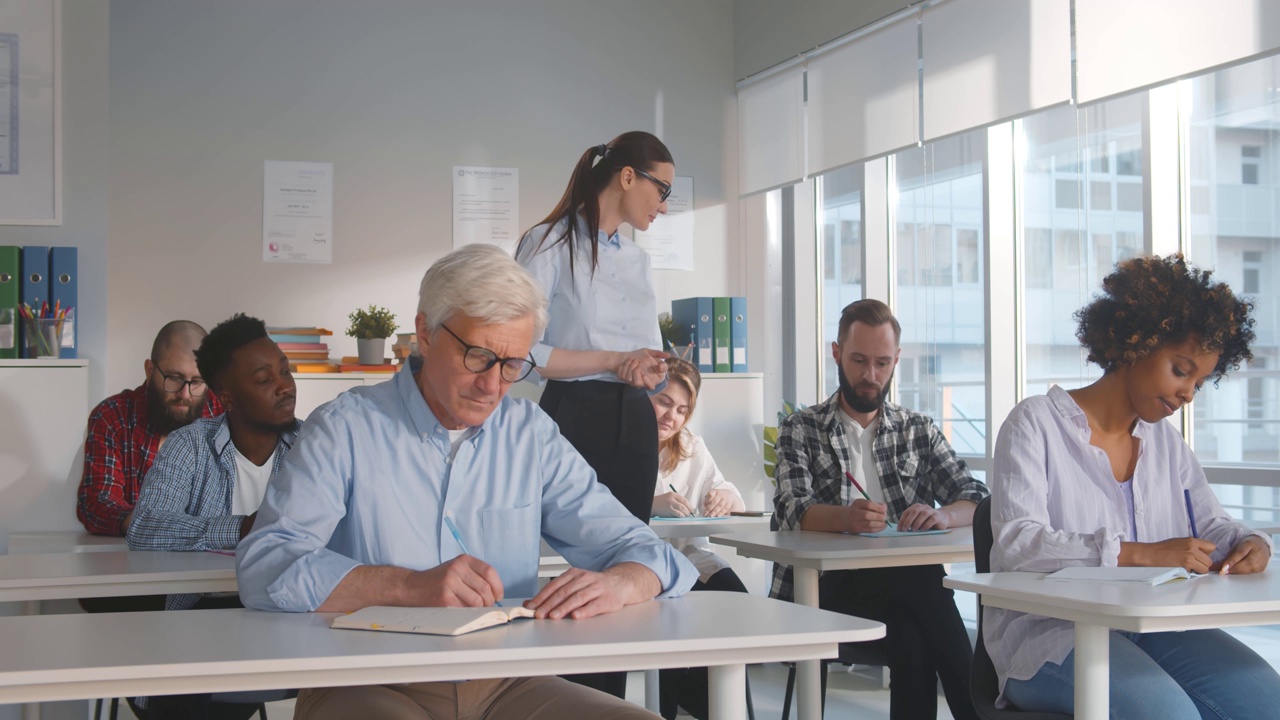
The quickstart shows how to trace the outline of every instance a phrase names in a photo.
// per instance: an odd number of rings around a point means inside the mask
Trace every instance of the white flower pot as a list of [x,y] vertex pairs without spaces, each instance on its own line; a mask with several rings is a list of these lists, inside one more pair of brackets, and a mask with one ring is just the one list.
[[358,351],[358,358],[361,365],[380,365],[384,363],[386,338],[374,338],[372,339],[357,339]]

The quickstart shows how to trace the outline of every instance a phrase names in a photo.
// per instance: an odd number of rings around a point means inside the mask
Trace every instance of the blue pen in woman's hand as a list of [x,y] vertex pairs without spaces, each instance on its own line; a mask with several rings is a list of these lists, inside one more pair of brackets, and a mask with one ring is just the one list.
[[1184,497],[1190,528],[1192,538],[1197,539],[1199,538],[1191,497],[1190,489],[1184,489]]

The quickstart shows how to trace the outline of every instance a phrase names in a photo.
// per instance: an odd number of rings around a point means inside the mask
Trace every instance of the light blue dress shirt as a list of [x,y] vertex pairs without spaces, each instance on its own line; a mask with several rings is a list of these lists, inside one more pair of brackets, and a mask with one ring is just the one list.
[[[450,437],[427,406],[412,372],[400,371],[391,381],[348,391],[311,413],[280,473],[270,482],[253,531],[237,547],[237,575],[241,598],[248,608],[308,612],[320,606],[344,577],[359,564],[398,566],[415,570],[431,569],[463,553],[442,519],[450,512],[470,552],[497,569],[508,598],[536,595],[541,536],[573,566],[596,571],[627,561],[643,564],[658,576],[664,597],[682,595],[698,579],[695,567],[623,508],[559,432],[553,421],[532,402],[506,397],[472,437],[465,440],[450,462]],[[419,372],[420,360],[409,369]]]
[[[657,304],[649,254],[630,239],[598,231],[598,266],[593,274],[591,268],[591,251],[585,219],[577,215],[578,232],[571,277],[568,244],[538,245],[549,232],[552,239],[562,235],[567,219],[553,226],[539,225],[530,230],[521,241],[516,257],[542,288],[549,302],[549,324],[531,352],[539,367],[546,367],[552,348],[630,352],[642,348],[661,350],[663,346],[657,320]],[[619,381],[614,373],[602,373],[574,379]]]

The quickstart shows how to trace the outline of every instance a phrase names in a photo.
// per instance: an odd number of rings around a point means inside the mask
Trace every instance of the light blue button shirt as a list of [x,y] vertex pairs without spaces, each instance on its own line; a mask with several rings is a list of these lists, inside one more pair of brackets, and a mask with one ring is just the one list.
[[[585,220],[579,216],[572,277],[567,243],[551,245],[550,240],[539,249],[539,243],[549,231],[552,239],[559,237],[567,220],[552,226],[540,225],[530,230],[521,241],[516,258],[531,274],[542,288],[549,301],[549,324],[531,353],[539,366],[545,368],[553,348],[628,352],[643,348],[659,350],[663,347],[657,320],[657,304],[649,255],[631,240],[616,233],[607,236],[602,230],[598,235],[598,266],[593,274],[591,268],[591,250]],[[602,373],[575,379],[619,381],[614,373]]]
[[442,519],[450,512],[469,551],[497,569],[508,598],[536,595],[540,535],[573,566],[598,571],[628,560],[646,566],[658,576],[664,597],[680,595],[691,587],[699,575],[693,565],[624,509],[563,437],[549,417],[530,402],[507,397],[449,461],[450,437],[429,409],[411,372],[400,371],[391,381],[348,391],[311,413],[279,474],[270,482],[253,532],[237,546],[237,575],[241,598],[247,607],[267,610],[310,611],[321,605],[348,572],[361,564],[398,566],[416,570],[433,568],[463,553]]

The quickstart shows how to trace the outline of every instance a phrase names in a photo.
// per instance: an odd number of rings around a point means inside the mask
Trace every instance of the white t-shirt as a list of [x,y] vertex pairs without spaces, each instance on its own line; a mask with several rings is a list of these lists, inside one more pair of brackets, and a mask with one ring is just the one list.
[[[727,490],[743,503],[739,490],[722,475],[702,438],[684,428],[683,433],[686,444],[691,450],[691,456],[679,462],[670,473],[659,472],[655,488],[655,496],[671,491],[671,487],[696,507],[699,513],[705,514],[703,500],[708,492],[714,489]],[[729,563],[715,553],[706,537],[670,539],[670,543],[684,554],[699,569],[700,579],[704,582],[721,569],[730,567]]]
[[277,448],[262,466],[257,466],[245,457],[236,448],[235,452],[236,472],[236,480],[232,498],[232,515],[250,515],[257,511],[264,497],[267,484],[272,474]]
[[[885,504],[885,497],[876,466],[873,447],[874,440],[880,420],[880,413],[865,429],[841,409],[839,415],[849,439],[850,466],[848,470],[866,490],[872,501]],[[854,500],[861,496],[854,487],[850,495]]]
[[463,443],[478,433],[478,427],[467,427],[459,430],[447,430],[450,440],[450,447],[448,461],[451,464],[456,458],[458,451]]

